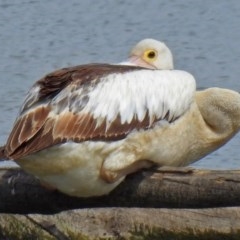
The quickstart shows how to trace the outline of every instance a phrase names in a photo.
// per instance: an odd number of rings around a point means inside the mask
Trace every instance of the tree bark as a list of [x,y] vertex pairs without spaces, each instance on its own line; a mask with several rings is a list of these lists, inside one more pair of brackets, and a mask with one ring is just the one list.
[[230,208],[192,209],[173,209],[133,208],[102,208],[70,210],[51,215],[37,214],[18,215],[0,214],[0,239],[6,239],[10,240],[21,239],[27,240],[44,239],[60,240],[73,239],[128,239],[146,239],[157,240],[161,239],[168,240],[181,240],[185,239],[204,240],[210,239],[213,240],[226,239],[230,240],[232,239],[236,240],[240,239],[240,208],[234,207]]
[[19,169],[12,169],[0,170],[0,212],[5,213],[54,213],[71,209],[93,207],[151,207],[158,208],[162,207],[175,208],[196,208],[211,207],[240,206],[240,170],[228,171],[195,170],[187,168],[164,168],[164,169],[144,171],[134,174],[126,178],[126,180],[107,196],[90,198],[76,198],[65,195],[57,191],[50,191],[41,186],[38,180],[32,176]]
[[93,198],[75,198],[67,196],[56,191],[50,191],[41,186],[37,179],[19,169],[0,169],[0,217],[0,239],[111,239],[225,239],[240,239],[240,201],[240,170],[230,171],[221,171],[199,170],[180,168],[175,169],[169,168],[164,169],[143,171],[130,176],[108,196]]

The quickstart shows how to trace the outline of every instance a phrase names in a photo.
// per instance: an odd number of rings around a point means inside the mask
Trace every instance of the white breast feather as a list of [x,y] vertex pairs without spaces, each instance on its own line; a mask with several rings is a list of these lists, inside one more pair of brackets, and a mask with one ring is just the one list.
[[121,119],[121,123],[130,123],[135,116],[139,121],[143,120],[147,109],[150,117],[151,118],[157,117],[159,118],[164,117],[168,110],[170,115],[169,118],[181,116],[188,108],[193,99],[196,87],[195,84],[195,80],[192,75],[186,72],[177,70],[172,71],[164,70],[158,71],[141,70],[120,74],[111,74],[104,78],[89,94],[89,100],[83,111],[92,113],[95,119],[102,118],[106,118],[108,122],[113,122],[119,113]]

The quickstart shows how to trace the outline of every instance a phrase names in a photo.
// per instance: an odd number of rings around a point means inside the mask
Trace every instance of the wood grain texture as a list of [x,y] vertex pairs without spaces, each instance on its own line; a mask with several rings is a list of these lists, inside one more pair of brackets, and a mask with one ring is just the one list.
[[24,215],[14,214],[0,214],[0,239],[6,239],[10,240],[17,239],[52,239],[56,240],[77,239],[101,240],[106,239],[147,239],[156,240],[160,239],[169,240],[182,240],[186,239],[203,240],[209,239],[213,240],[226,239],[230,240],[232,239],[237,240],[240,236],[240,207],[227,207],[225,208],[189,209],[168,209],[164,208],[160,209],[150,208],[88,208],[64,211],[57,214],[28,214]]
[[5,213],[53,213],[71,209],[94,207],[142,207],[146,208],[150,207],[159,208],[200,208],[213,207],[240,206],[240,170],[228,171],[197,170],[186,168],[161,168],[163,169],[145,171],[130,175],[124,182],[107,196],[91,198],[76,198],[68,196],[56,191],[50,191],[41,186],[37,179],[19,169],[8,169],[0,171],[0,192],[1,196],[0,205],[0,212]]
[[240,239],[240,171],[221,171],[197,170],[186,168],[165,168],[157,170],[144,171],[130,176],[115,190],[108,196],[86,199],[69,197],[58,192],[45,189],[40,185],[38,180],[19,169],[0,169],[0,239],[114,239],[212,239]]

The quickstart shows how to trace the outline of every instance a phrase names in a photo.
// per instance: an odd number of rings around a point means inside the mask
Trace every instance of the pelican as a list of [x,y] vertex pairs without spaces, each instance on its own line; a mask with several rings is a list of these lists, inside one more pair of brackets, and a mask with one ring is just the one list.
[[[196,92],[196,85],[194,77],[187,72],[178,70],[170,70],[173,66],[170,53],[168,63],[160,66],[160,62],[167,60],[160,58],[161,53],[152,46],[146,46],[146,41],[141,52],[130,51],[129,64],[90,64],[61,69],[47,75],[35,83],[27,95],[7,141],[2,151],[2,155],[7,158],[12,159],[24,169],[49,185],[68,195],[80,197],[98,196],[107,194],[122,182],[127,175],[140,169],[155,166],[184,166],[198,160],[226,143],[240,129],[240,95],[236,92],[226,89],[212,88],[202,91]],[[152,55],[145,54],[150,50],[157,53],[152,60]],[[165,66],[167,70],[158,70]]]

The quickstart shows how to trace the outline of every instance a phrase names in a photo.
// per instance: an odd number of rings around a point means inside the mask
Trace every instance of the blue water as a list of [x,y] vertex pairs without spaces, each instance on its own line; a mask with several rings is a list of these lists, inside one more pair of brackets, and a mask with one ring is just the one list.
[[[135,43],[144,38],[149,37],[165,41],[174,54],[175,68],[187,70],[197,78],[198,87],[203,88],[214,86],[229,88],[238,91],[240,87],[240,1],[236,0],[207,0],[197,1],[193,0],[151,1],[138,0],[134,1],[118,0],[120,1],[104,0],[100,1],[76,0],[61,1],[55,0],[43,0],[39,1],[31,0],[0,0],[0,94],[1,98],[0,105],[0,144],[4,143],[9,133],[21,103],[26,92],[31,85],[44,74],[57,68],[91,62],[118,62],[125,59],[129,50]],[[207,168],[240,168],[240,156],[239,139],[239,134],[225,146],[201,160],[195,166]]]

